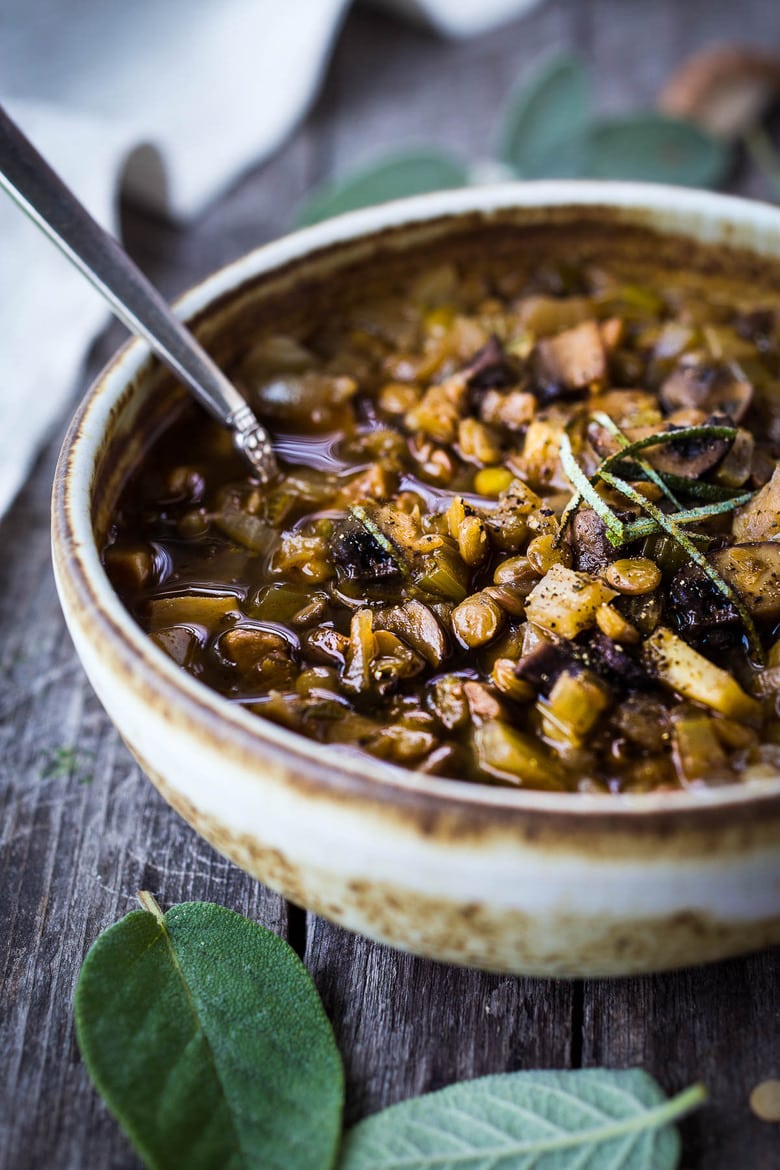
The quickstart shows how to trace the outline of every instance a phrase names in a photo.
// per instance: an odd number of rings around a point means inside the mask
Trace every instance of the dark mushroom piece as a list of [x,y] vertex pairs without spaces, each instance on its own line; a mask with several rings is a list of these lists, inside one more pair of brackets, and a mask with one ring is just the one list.
[[574,663],[573,645],[567,641],[556,642],[542,641],[529,652],[518,660],[515,669],[516,677],[529,683],[542,694],[548,694],[560,674]]
[[617,705],[611,717],[611,723],[625,738],[642,750],[653,753],[669,738],[669,714],[667,706],[659,699],[649,694],[639,692],[628,695]]
[[732,602],[719,591],[698,567],[688,563],[675,576],[669,585],[668,604],[669,619],[677,631],[689,640],[698,642],[705,637],[711,645],[725,644],[733,637],[734,629],[740,621],[738,612]]
[[659,393],[660,403],[668,414],[681,409],[694,409],[703,410],[711,414],[725,414],[731,423],[739,423],[745,415],[753,399],[753,387],[736,366],[719,364],[708,365],[690,357],[682,359],[676,368],[661,386]]
[[[705,437],[672,441],[656,447],[650,447],[643,453],[648,462],[657,470],[661,472],[697,479],[718,467],[731,448],[732,441],[727,438]],[[710,425],[728,425],[726,419],[708,419]]]
[[403,572],[403,561],[390,540],[367,516],[364,509],[355,510],[336,526],[330,541],[330,549],[337,566],[347,578],[360,581],[369,581],[400,577]]
[[588,635],[587,640],[574,646],[574,652],[577,659],[605,681],[614,684],[622,690],[627,688],[640,689],[647,686],[651,681],[649,675],[641,662],[636,659],[619,644],[600,631],[594,631]]
[[[728,584],[737,592],[754,618],[764,621],[776,621],[780,615],[780,542],[758,541],[719,549],[709,554],[707,559]],[[719,592],[696,565],[687,565],[674,577],[669,590],[669,610],[678,631],[695,639],[706,637],[711,642],[720,631],[728,631],[727,638],[732,638],[732,628],[739,624],[740,618],[735,605]]]
[[[715,469],[730,451],[733,440],[711,436],[703,436],[698,438],[682,437],[678,440],[666,441],[660,444],[646,447],[641,453],[642,458],[659,472],[692,478],[698,478]],[[592,424],[588,429],[588,438],[599,455],[604,457],[615,453],[618,449],[615,438],[604,428]],[[662,432],[659,427],[647,427],[627,428],[624,433],[632,443]],[[709,426],[731,426],[731,420],[724,417],[712,416],[706,421]],[[631,474],[631,464],[618,462],[614,469],[619,474]],[[679,428],[667,423],[663,431],[668,434]]]
[[776,310],[772,308],[762,308],[740,313],[737,317],[735,323],[735,331],[742,340],[754,341],[759,349],[764,348],[774,332],[777,322]]
[[[619,558],[627,555],[626,548],[618,549],[609,542],[605,524],[592,508],[582,506],[576,510],[569,523],[568,538],[572,553],[574,570],[598,575],[607,565]],[[617,515],[620,520],[630,520],[635,518],[635,513],[620,510]]]
[[500,340],[492,333],[487,343],[475,353],[467,365],[461,372],[465,375],[469,388],[479,391],[510,386],[518,381],[519,371],[517,366],[506,352]]

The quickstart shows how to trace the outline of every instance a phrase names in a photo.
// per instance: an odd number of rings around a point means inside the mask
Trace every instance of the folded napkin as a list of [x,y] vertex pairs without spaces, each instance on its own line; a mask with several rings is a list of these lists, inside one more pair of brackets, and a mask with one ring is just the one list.
[[[115,232],[117,197],[120,186],[150,206],[181,221],[193,217],[243,172],[278,148],[307,109],[319,85],[350,0],[132,0],[83,0],[77,5],[55,0],[4,0],[0,23],[0,101],[102,224]],[[4,263],[0,288],[0,517],[11,503],[43,441],[53,432],[69,402],[88,344],[107,315],[101,299],[6,198],[0,195],[0,253]],[[539,0],[375,0],[452,37],[475,35],[533,6]]]

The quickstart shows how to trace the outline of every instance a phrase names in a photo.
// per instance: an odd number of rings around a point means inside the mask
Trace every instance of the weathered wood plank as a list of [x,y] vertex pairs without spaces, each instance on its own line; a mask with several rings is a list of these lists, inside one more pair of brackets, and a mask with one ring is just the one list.
[[521,19],[473,41],[451,42],[437,39],[422,29],[403,24],[390,17],[358,9],[350,19],[347,33],[336,50],[326,97],[339,103],[340,111],[330,124],[331,142],[330,169],[338,175],[402,147],[427,145],[452,153],[467,163],[493,158],[501,114],[513,87],[529,77],[543,59],[572,48],[577,6],[552,0]]
[[743,1166],[752,1170],[775,1170],[780,1163],[780,1136],[776,1127],[756,1119],[749,1110],[748,1097],[755,1084],[780,1073],[780,949],[744,959],[647,978],[586,983],[583,1018],[583,1065],[641,1066],[652,1072],[670,1093],[700,1080],[709,1088],[710,1104],[683,1123],[687,1164],[709,1170],[731,1170]]
[[[92,695],[76,661],[56,603],[48,562],[48,489],[53,463],[52,448],[0,532],[0,920],[4,924],[0,962],[0,1169],[136,1170],[138,1163],[86,1079],[73,1040],[70,1003],[81,955],[100,931],[132,907],[135,890],[146,885],[167,905],[193,897],[219,901],[285,934],[301,917],[213,852],[168,809],[141,775]],[[348,1069],[350,1121],[396,1100],[458,1079],[506,1069],[577,1064],[644,1064],[671,1090],[700,1077],[709,1083],[716,1103],[684,1126],[689,1170],[765,1169],[777,1164],[777,1131],[750,1118],[744,1100],[755,1081],[778,1072],[778,954],[650,979],[574,985],[491,976],[449,968],[398,954],[309,917],[306,955],[335,1026]],[[131,249],[167,295],[174,295],[221,264],[290,227],[295,204],[308,187],[402,144],[430,142],[465,159],[489,157],[506,95],[548,55],[576,48],[591,64],[597,105],[610,110],[648,106],[669,69],[701,42],[734,37],[758,44],[780,43],[780,8],[763,0],[744,0],[740,7],[668,0],[550,0],[526,19],[471,43],[449,44],[378,13],[358,10],[350,17],[322,98],[303,127],[277,158],[249,175],[185,232],[126,208],[123,224]],[[105,336],[90,362],[93,371],[123,335],[116,327]]]
[[463,1079],[522,1068],[564,1067],[570,1064],[572,984],[491,975],[430,962],[377,944],[332,926],[310,915],[305,962],[314,976],[346,1063],[348,1124],[387,1105]]

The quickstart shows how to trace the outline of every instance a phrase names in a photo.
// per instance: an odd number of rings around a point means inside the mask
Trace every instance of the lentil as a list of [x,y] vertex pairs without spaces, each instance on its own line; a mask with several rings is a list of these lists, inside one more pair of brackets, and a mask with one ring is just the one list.
[[661,571],[653,561],[643,557],[628,559],[620,559],[608,566],[605,572],[605,578],[608,584],[620,592],[633,595],[649,593],[657,589],[661,581]]

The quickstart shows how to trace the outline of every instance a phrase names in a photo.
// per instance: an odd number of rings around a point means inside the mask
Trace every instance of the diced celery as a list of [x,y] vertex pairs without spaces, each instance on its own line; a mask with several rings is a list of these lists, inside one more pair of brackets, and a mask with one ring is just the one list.
[[474,729],[474,744],[479,764],[482,769],[496,778],[516,785],[553,791],[565,790],[566,786],[563,773],[537,738],[519,731],[502,720],[491,720]]

